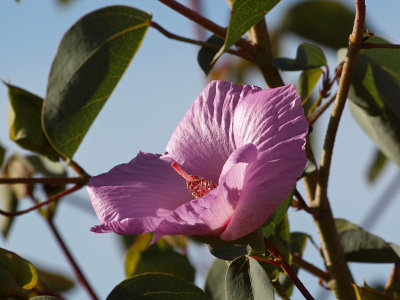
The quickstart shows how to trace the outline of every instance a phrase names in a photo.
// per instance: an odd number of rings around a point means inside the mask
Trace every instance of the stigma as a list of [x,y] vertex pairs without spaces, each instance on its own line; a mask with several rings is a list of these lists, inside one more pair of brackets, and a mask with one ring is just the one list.
[[196,199],[200,198],[207,194],[212,190],[218,187],[217,186],[217,185],[213,183],[209,180],[205,180],[205,179],[199,176],[195,175],[190,175],[181,168],[176,162],[172,162],[171,165],[174,170],[186,180],[187,188],[192,194]]

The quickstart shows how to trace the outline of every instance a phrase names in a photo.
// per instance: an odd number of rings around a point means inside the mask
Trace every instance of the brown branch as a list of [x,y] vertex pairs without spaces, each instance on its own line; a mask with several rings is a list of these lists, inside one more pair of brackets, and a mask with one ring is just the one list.
[[297,265],[297,266],[322,279],[327,282],[328,281],[330,280],[330,277],[328,273],[322,270],[310,263],[302,259],[303,258],[299,255],[294,253],[292,253],[292,262]]
[[400,49],[400,44],[393,44],[375,43],[363,43],[361,46],[362,49],[374,49],[378,48],[383,49]]
[[98,299],[94,291],[86,279],[72,255],[62,238],[53,222],[50,218],[46,218],[48,224],[54,236],[61,248],[68,261],[73,269],[74,272],[78,280],[86,290],[87,292],[90,296],[92,300],[96,300]]
[[313,207],[309,207],[302,196],[297,189],[298,188],[295,188],[294,193],[295,196],[298,201],[298,207],[295,207],[300,210],[301,209],[312,215],[315,219],[316,218],[320,217],[320,212],[314,208]]
[[[209,31],[215,34],[224,39],[226,35],[226,29],[218,25],[207,18],[202,16],[195,11],[181,4],[174,0],[160,0],[158,1],[174,10],[192,21],[198,24]],[[236,45],[243,49],[247,50],[249,53],[253,53],[254,48],[249,42],[244,39],[239,39],[236,43]]]
[[0,178],[0,184],[18,184],[22,183],[29,184],[47,184],[56,185],[73,184],[71,183],[84,185],[88,182],[86,178],[78,177],[30,177],[19,177],[17,178]]
[[[154,28],[168,38],[184,42],[209,48],[217,51],[221,48],[219,46],[205,42],[188,38],[183,37],[172,33],[168,31],[161,26],[157,23],[153,21],[150,21],[150,26]],[[241,57],[244,59],[251,61],[253,59],[251,55],[244,51],[242,49],[238,51],[230,49],[229,49],[225,51],[225,52]]]
[[60,198],[71,193],[80,189],[84,185],[78,184],[76,184],[76,185],[57,194],[51,197],[47,200],[43,202],[41,202],[27,209],[11,213],[12,212],[5,212],[7,211],[0,210],[0,215],[2,215],[10,218],[22,215],[28,213],[41,207],[49,204],[53,202],[58,200]]

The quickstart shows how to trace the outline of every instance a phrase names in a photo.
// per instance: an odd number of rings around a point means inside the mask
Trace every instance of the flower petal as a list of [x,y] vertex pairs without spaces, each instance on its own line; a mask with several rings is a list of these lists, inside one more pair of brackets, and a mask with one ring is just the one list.
[[218,181],[222,168],[229,156],[236,148],[233,138],[233,130],[232,126],[233,114],[238,103],[246,97],[260,90],[258,87],[246,85],[241,86],[225,81],[211,81],[198,97],[185,115],[173,133],[167,146],[167,150],[188,173],[198,175],[214,182]]
[[255,144],[259,153],[257,160],[253,162],[246,168],[245,179],[241,195],[232,218],[225,231],[221,234],[221,238],[227,240],[233,240],[250,233],[262,225],[289,193],[294,186],[298,177],[302,174],[306,163],[305,150],[306,135],[308,131],[308,125],[301,105],[301,101],[292,85],[273,89],[264,90],[249,96],[236,107],[234,118],[234,133],[235,141],[238,146],[242,144],[251,143]]
[[182,205],[166,217],[155,230],[154,235],[153,242],[162,236],[175,234],[194,235],[217,235],[222,232],[231,219],[242,188],[245,170],[249,162],[254,161],[257,157],[257,150],[254,145],[250,144],[243,146],[232,153],[225,164],[219,182],[219,186],[204,196]]
[[189,201],[194,198],[186,188],[185,181],[173,170],[170,164],[174,160],[168,155],[162,155],[139,152],[136,158],[126,164],[122,164],[115,167],[107,173],[92,177],[89,182],[87,188],[93,206],[102,225],[93,227],[91,231],[98,232],[109,232],[111,231],[122,234],[135,234],[153,231],[165,216],[184,203]]

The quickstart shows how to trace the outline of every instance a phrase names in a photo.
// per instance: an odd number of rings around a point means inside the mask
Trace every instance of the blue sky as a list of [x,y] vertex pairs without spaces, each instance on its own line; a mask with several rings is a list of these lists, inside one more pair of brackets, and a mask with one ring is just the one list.
[[[150,152],[164,152],[171,133],[195,98],[205,85],[206,80],[196,61],[198,48],[167,39],[156,31],[150,28],[140,49],[121,81],[84,139],[74,158],[92,175],[105,172],[117,164],[126,162],[133,158],[139,150]],[[124,4],[152,12],[154,20],[169,30],[185,36],[191,36],[194,28],[190,22],[156,1],[142,0],[131,1],[77,0],[70,5],[62,8],[53,0],[32,1],[22,0],[19,5],[12,0],[2,0],[0,6],[0,78],[41,96],[45,95],[48,73],[59,43],[66,30],[83,15],[98,8],[113,4]],[[361,222],[378,197],[398,172],[398,168],[392,164],[375,186],[368,186],[364,176],[367,164],[373,153],[374,146],[353,120],[346,108],[339,130],[338,140],[335,149],[329,193],[335,215],[357,223]],[[115,236],[111,234],[95,235],[87,230],[98,222],[93,212],[80,210],[70,203],[82,202],[89,208],[89,200],[84,190],[75,196],[65,198],[56,217],[56,223],[78,261],[101,298],[105,298],[114,286],[123,279],[123,256]],[[73,274],[44,223],[35,212],[18,219],[7,242],[0,240],[0,246],[16,252],[42,267],[61,270],[67,274]],[[368,0],[367,5],[367,19],[377,33],[395,43],[400,43],[399,20],[400,2],[395,0],[379,1]],[[397,223],[400,204],[397,200],[388,210],[372,231],[389,241],[400,243]],[[7,111],[7,90],[0,84],[0,142],[11,151],[21,152],[8,138]],[[221,25],[226,25],[228,16],[227,5],[223,0],[204,0],[205,6],[211,18]],[[355,276],[360,284],[364,278],[386,280],[390,266],[382,266],[375,270],[372,266],[362,266],[357,263]],[[291,230],[309,232],[318,240],[310,217],[301,212],[290,211]],[[268,22],[271,28],[279,23],[283,11],[295,1],[283,1],[268,15]],[[283,51],[285,56],[294,57],[297,45],[303,40],[289,35]],[[300,273],[312,293],[317,290],[317,280],[304,273]],[[315,250],[309,245],[307,251],[308,259],[320,265],[320,260]],[[261,76],[257,74],[250,76],[248,83],[266,87]],[[80,288],[68,295],[72,299],[86,299],[86,295]],[[335,54],[330,52],[329,61],[333,70],[336,62]],[[318,131],[321,135],[328,117],[323,117]],[[204,257],[205,253],[197,249],[192,255]],[[285,76],[287,84],[297,77]],[[341,1],[351,7],[354,1]],[[297,293],[292,299],[302,299]],[[23,202],[22,207],[29,206],[29,202]],[[315,152],[320,152],[318,144]]]

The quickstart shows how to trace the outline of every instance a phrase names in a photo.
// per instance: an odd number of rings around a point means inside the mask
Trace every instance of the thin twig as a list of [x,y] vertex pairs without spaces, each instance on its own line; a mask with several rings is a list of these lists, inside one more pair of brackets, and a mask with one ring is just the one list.
[[[195,11],[181,4],[174,0],[158,0],[162,3],[184,16],[211,32],[215,34],[224,39],[226,35],[226,29],[218,25],[207,18],[202,16]],[[246,50],[250,53],[252,53],[254,49],[250,43],[244,39],[239,39],[236,43],[236,45]]]
[[280,262],[280,266],[286,273],[293,283],[307,300],[314,300],[313,296],[311,295],[297,276],[296,274],[287,262],[284,257],[274,245],[267,239],[265,239],[265,245],[266,249],[275,259],[275,260]]
[[48,224],[52,232],[61,248],[63,252],[70,264],[73,269],[76,276],[78,280],[86,290],[87,292],[90,296],[92,300],[96,300],[98,299],[95,293],[86,279],[79,267],[63,240],[56,227],[52,220],[50,218],[46,218]]
[[72,184],[72,183],[76,184],[80,184],[84,185],[86,183],[86,179],[84,179],[81,177],[27,177],[20,177],[16,178],[0,178],[0,184],[17,184],[21,183],[30,184],[46,184],[57,185]]
[[61,192],[51,197],[47,200],[43,202],[41,202],[27,209],[11,213],[12,212],[8,212],[1,210],[0,211],[0,215],[3,215],[10,218],[22,215],[28,213],[41,207],[49,204],[53,202],[58,200],[60,198],[71,193],[80,189],[84,185],[78,184],[77,184],[72,187]]
[[330,277],[328,273],[322,270],[310,263],[302,259],[303,258],[299,255],[294,253],[292,253],[292,262],[297,265],[297,266],[314,275],[317,276],[325,281],[329,281],[330,279]]
[[309,127],[312,128],[313,125],[318,119],[333,102],[335,101],[336,97],[337,94],[335,93],[328,101],[324,103],[324,104],[319,110],[314,113],[308,123],[309,123]]
[[[220,47],[219,46],[205,42],[188,38],[183,37],[172,33],[168,31],[157,23],[153,21],[150,21],[150,26],[154,28],[164,35],[169,38],[187,43],[188,43],[205,47],[219,51]],[[225,51],[225,52],[238,56],[250,61],[253,59],[251,55],[244,51],[238,51],[230,49],[229,49]]]
[[[72,161],[69,161],[68,165],[73,168],[78,175],[83,178],[87,180],[87,181],[89,180],[91,176],[77,163],[75,161],[71,160]],[[87,183],[86,181],[85,185]]]
[[320,212],[314,208],[313,207],[309,207],[302,196],[297,189],[295,187],[294,194],[298,201],[298,209],[301,209],[312,215],[315,219],[316,218],[320,217]]
[[400,49],[400,44],[393,44],[375,43],[363,43],[361,46],[362,49],[372,49],[379,48],[384,49],[382,48],[391,49]]

